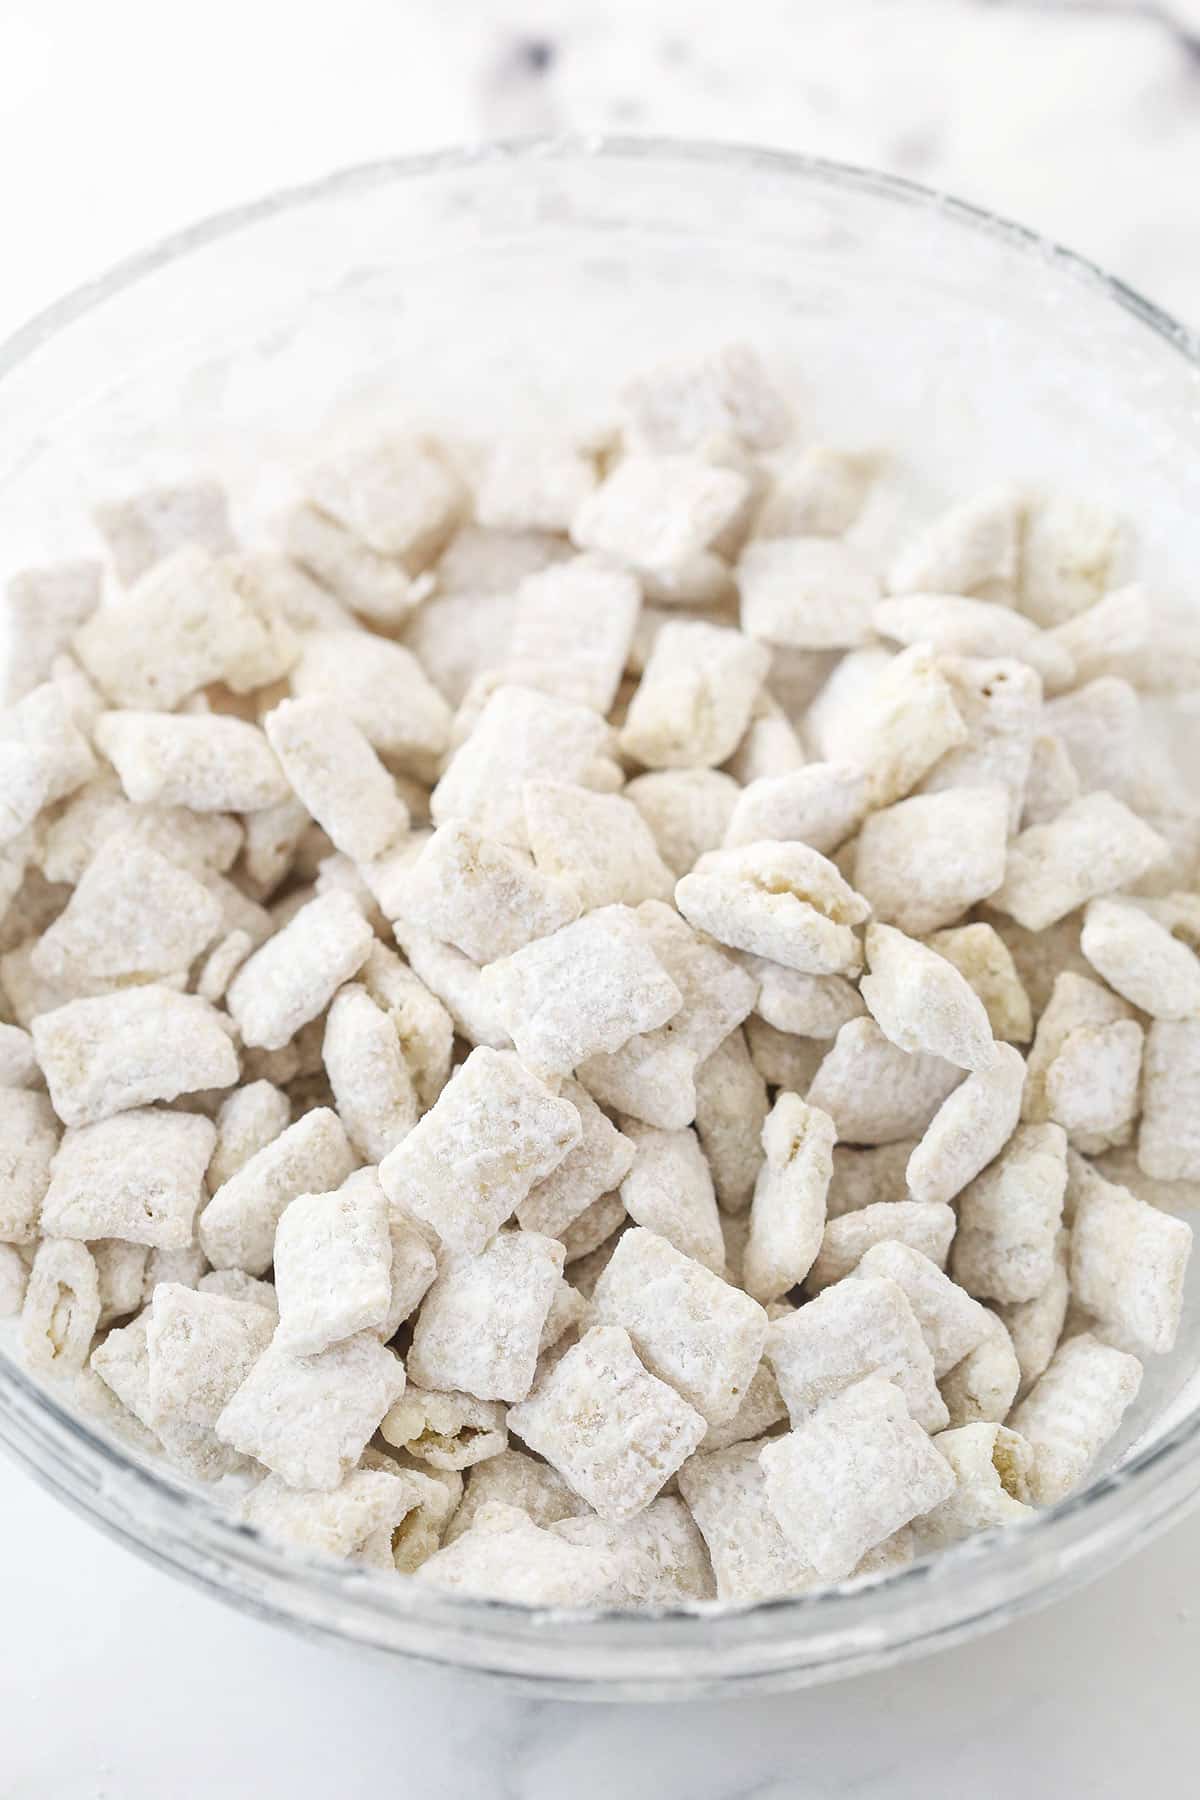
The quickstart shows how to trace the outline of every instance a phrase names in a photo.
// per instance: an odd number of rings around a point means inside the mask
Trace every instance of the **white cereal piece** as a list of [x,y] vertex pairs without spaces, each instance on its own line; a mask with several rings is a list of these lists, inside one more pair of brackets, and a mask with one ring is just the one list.
[[737,564],[736,577],[741,598],[741,627],[752,639],[804,650],[844,649],[863,645],[873,640],[872,617],[881,593],[878,580],[868,564],[850,547],[834,537],[773,536],[753,539],[743,548]]
[[686,1256],[691,1257],[719,1275],[725,1275],[725,1255],[712,1178],[695,1133],[689,1129],[660,1130],[634,1119],[622,1118],[622,1131],[635,1147],[635,1160],[620,1185],[620,1197],[625,1210],[634,1223],[659,1234]]
[[296,1356],[311,1356],[360,1332],[381,1328],[391,1307],[392,1242],[389,1231],[388,1204],[377,1181],[348,1181],[334,1192],[301,1193],[285,1207],[276,1229],[273,1258],[279,1320],[276,1348]]
[[308,633],[326,629],[355,628],[355,621],[339,599],[280,551],[259,549],[228,552],[221,557],[221,563],[244,600],[256,614],[281,618],[302,641]]
[[377,1163],[415,1127],[419,1114],[418,1099],[394,1025],[361,984],[352,983],[341,989],[330,1006],[324,1029],[322,1056],[337,1108],[353,1148],[369,1163]]
[[1066,746],[1061,737],[1053,731],[1043,730],[1035,733],[1027,778],[1020,822],[1023,829],[1048,823],[1079,797],[1081,791],[1080,780]]
[[960,1067],[977,1072],[991,1067],[996,1051],[984,1005],[957,969],[933,950],[887,925],[868,924],[865,942],[869,970],[859,985],[864,1002],[886,1036],[907,1053],[935,1055]]
[[1072,1297],[1096,1320],[1102,1335],[1138,1355],[1167,1353],[1174,1347],[1183,1306],[1183,1286],[1192,1244],[1192,1227],[1094,1174],[1086,1192],[1078,1198],[1070,1236],[1070,1282]]
[[523,1401],[533,1385],[542,1334],[563,1266],[564,1248],[557,1240],[529,1231],[501,1232],[477,1255],[445,1262],[423,1302],[415,1324],[407,1365],[418,1386],[463,1391],[481,1400]]
[[849,451],[826,445],[813,445],[776,474],[755,517],[752,532],[760,538],[807,536],[841,537],[856,521],[880,466],[880,457],[872,452]]
[[198,996],[215,1005],[220,1003],[233,976],[255,947],[254,941],[247,931],[237,929],[223,936],[204,959],[195,977],[194,986]]
[[635,1035],[616,1051],[592,1055],[579,1065],[579,1079],[602,1104],[625,1111],[648,1124],[672,1131],[692,1123],[696,1109],[696,1070],[747,1016],[755,998],[754,979],[661,901],[646,901],[637,910],[637,918],[656,958],[683,998],[681,1006],[662,1027]]
[[123,598],[96,611],[76,634],[73,645],[81,663],[111,704],[171,712],[183,699],[220,680],[237,693],[247,693],[283,678],[296,658],[299,646],[289,626],[273,608],[252,606],[224,562],[194,545],[176,551],[141,577]]
[[590,766],[604,754],[609,744],[609,728],[597,713],[568,701],[520,687],[504,686],[494,691],[468,740],[456,751],[431,796],[431,815],[436,826],[463,817],[487,836],[520,848],[529,848],[523,799],[524,782],[541,777],[586,783]]
[[1019,495],[1011,488],[999,486],[985,490],[947,510],[903,546],[889,569],[887,587],[892,594],[929,593],[969,596],[1001,603],[1012,603],[1017,579],[1022,505]]
[[1142,1173],[1158,1181],[1194,1181],[1200,1177],[1200,1022],[1155,1020],[1147,1031],[1143,1063],[1142,1118],[1138,1141],[1138,1163]]
[[1020,1368],[1020,1383],[1018,1394],[1023,1397],[1048,1366],[1062,1333],[1070,1296],[1070,1232],[1063,1228],[1056,1239],[1054,1268],[1050,1280],[1038,1295],[1029,1301],[996,1305],[995,1311],[1006,1328]]
[[128,1414],[157,1439],[157,1445],[192,1480],[215,1481],[230,1473],[246,1473],[249,1467],[244,1458],[219,1441],[210,1427],[189,1424],[181,1419],[164,1419],[156,1426],[152,1424],[149,1391],[149,1356],[147,1341],[151,1315],[148,1308],[127,1326],[111,1330],[92,1355],[91,1370],[116,1397]]
[[753,449],[771,449],[783,442],[791,425],[788,409],[771,382],[756,351],[744,344],[733,343],[699,358],[656,366],[626,383],[621,395],[635,440],[658,452],[685,451],[702,447],[714,435],[727,436]]
[[602,552],[640,569],[673,570],[707,549],[740,511],[751,490],[747,478],[737,471],[712,465],[701,457],[671,454],[657,456],[635,453],[623,457],[597,487],[577,507],[569,529],[572,540],[580,549]]
[[295,795],[289,793],[282,801],[251,813],[245,818],[245,844],[242,869],[255,894],[264,899],[269,898],[293,869],[301,843],[313,824],[307,810]]
[[1030,666],[1054,691],[1074,684],[1075,664],[1069,649],[1007,605],[949,594],[913,593],[884,600],[873,611],[872,622],[879,635],[903,646],[925,641],[942,657],[1015,659]]
[[734,753],[747,728],[770,663],[770,651],[733,630],[699,621],[671,622],[661,630],[630,706],[619,740],[624,753],[651,770],[715,767]]
[[311,1357],[297,1357],[275,1343],[260,1357],[218,1417],[215,1429],[220,1440],[263,1464],[293,1488],[333,1489],[355,1464],[380,1421],[405,1390],[404,1365],[369,1332],[360,1332]]
[[946,1098],[909,1159],[906,1172],[907,1187],[913,1198],[928,1202],[946,1202],[954,1198],[1004,1147],[1019,1123],[1026,1065],[1016,1048],[1003,1043],[996,1046],[992,1066],[972,1074]]
[[[956,703],[955,694],[929,644],[917,644],[892,658],[868,687],[851,718],[849,756],[865,773],[868,804],[874,808],[888,806],[912,791],[939,761],[969,741],[969,731]],[[831,760],[842,760],[841,748],[831,752]]]
[[460,510],[463,495],[457,478],[435,444],[412,437],[390,437],[373,443],[356,445],[336,453],[308,474],[308,495],[317,508],[379,556],[408,559],[413,566],[421,566],[442,548]]
[[1132,1010],[1127,1003],[1087,976],[1064,967],[1056,976],[1052,991],[1044,1005],[1030,1053],[1022,1110],[1025,1119],[1038,1122],[1051,1117],[1047,1086],[1049,1072],[1074,1033],[1085,1028],[1103,1027],[1132,1019]]
[[387,1015],[399,1039],[407,1068],[411,1074],[421,1111],[429,1109],[448,1079],[452,1052],[454,1025],[445,1007],[410,968],[381,943],[373,944],[357,978],[377,1005]]
[[777,1030],[755,1014],[746,1021],[745,1036],[751,1059],[756,1069],[768,1086],[802,1094],[807,1092],[829,1047],[828,1040],[803,1037]]
[[835,1144],[833,1155],[833,1171],[827,1198],[827,1218],[832,1219],[876,1203],[909,1198],[907,1187],[907,1165],[916,1144],[912,1139],[900,1139],[883,1145],[866,1149]]
[[[554,1288],[549,1309],[539,1338],[538,1362],[546,1352],[555,1350],[561,1342],[565,1347],[579,1335],[588,1311],[588,1301],[561,1275]],[[566,1244],[561,1238],[558,1242],[566,1255]]]
[[[451,706],[460,705],[478,675],[503,665],[508,655],[515,607],[515,586],[527,571],[524,556],[512,575],[512,588],[448,591],[441,587],[408,621],[403,641]],[[542,568],[555,558],[540,553],[530,560],[530,568]],[[539,539],[539,545],[555,544],[566,554],[562,540]],[[535,541],[511,538],[513,544]]]
[[196,1281],[183,1280],[182,1285],[189,1287],[195,1285],[200,1292],[215,1294],[225,1298],[252,1302],[268,1311],[277,1318],[278,1310],[274,1287],[270,1282],[259,1280],[239,1270],[229,1269],[202,1273]]
[[87,867],[64,910],[41,936],[30,958],[35,971],[47,979],[74,984],[95,980],[153,979],[184,972],[216,935],[221,922],[221,906],[200,882],[153,849],[122,832],[107,838]]
[[[705,1453],[726,1449],[762,1437],[787,1420],[788,1415],[773,1368],[764,1356],[750,1383],[736,1414],[723,1424],[709,1427],[701,1444],[701,1451]],[[785,1316],[795,1310],[784,1301],[768,1305],[769,1317]]]
[[173,863],[199,877],[208,870],[225,871],[232,865],[243,843],[243,830],[238,820],[217,813],[197,814],[183,808],[137,807],[126,798],[115,775],[110,771],[95,778],[76,792],[58,812],[46,831],[40,849],[41,868],[50,881],[77,884],[108,837],[119,834],[152,848]]
[[999,1041],[1027,1042],[1034,1032],[1031,1003],[1008,947],[992,925],[981,921],[936,932],[927,939],[929,947],[952,964],[967,981],[983,1003],[994,1038]]
[[168,1251],[185,1249],[193,1242],[196,1214],[204,1195],[205,1174],[217,1135],[211,1120],[193,1113],[139,1107],[65,1133],[56,1155],[42,1210],[42,1227],[50,1235],[83,1239],[116,1238]]
[[890,1202],[877,1202],[827,1221],[820,1249],[809,1271],[805,1285],[810,1293],[818,1294],[850,1274],[874,1244],[897,1242],[918,1251],[941,1269],[946,1265],[957,1223],[953,1209],[943,1203],[904,1199]]
[[[6,847],[17,842],[27,831],[47,801],[47,773],[42,761],[31,746],[14,738],[0,739],[0,842]],[[23,862],[14,886],[18,885],[25,868]]]
[[758,1440],[692,1456],[679,1471],[679,1488],[708,1547],[720,1601],[745,1604],[801,1592],[820,1584],[817,1573],[788,1541],[767,1499],[764,1476],[758,1460],[764,1444]]
[[0,1241],[0,1318],[11,1318],[19,1314],[23,1304],[28,1278],[27,1266],[16,1246]]
[[730,776],[714,769],[656,770],[633,778],[624,791],[624,797],[634,804],[651,829],[664,862],[677,878],[689,872],[701,855],[722,845],[740,789]]
[[962,1081],[962,1071],[938,1057],[907,1054],[890,1041],[871,1018],[857,1018],[843,1026],[816,1071],[807,1095],[810,1104],[830,1114],[841,1142],[859,1145],[877,1145],[922,1135],[949,1094]]
[[299,660],[289,675],[293,694],[302,698],[319,698],[335,706],[358,726],[379,756],[390,766],[424,779],[432,778],[449,741],[451,710],[446,700],[428,678],[412,651],[368,631],[346,629],[312,631],[304,637]]
[[550,437],[504,438],[490,451],[476,490],[475,511],[479,523],[486,528],[519,532],[528,531],[566,532],[579,505],[597,485],[595,458],[575,443]]
[[804,1103],[795,1093],[780,1093],[763,1127],[762,1142],[766,1160],[757,1177],[750,1214],[750,1229],[742,1260],[741,1282],[747,1292],[762,1304],[776,1300],[805,1279],[821,1248],[826,1218],[825,1200],[832,1172],[833,1124],[826,1114]]
[[669,1383],[711,1424],[724,1422],[735,1413],[761,1359],[768,1321],[762,1306],[652,1232],[637,1227],[622,1235],[593,1295],[593,1316],[597,1325],[618,1325],[627,1330],[638,1354],[652,1374]]
[[869,904],[844,880],[832,862],[802,843],[768,841],[707,854],[695,871],[681,879],[676,888],[676,905],[690,923],[726,944],[812,974],[856,973],[861,966],[861,949],[851,927],[869,917]]
[[154,1288],[146,1339],[149,1362],[149,1416],[151,1424],[176,1421],[210,1428],[272,1341],[276,1321],[271,1311],[257,1303],[194,1290],[178,1283],[161,1282]]
[[1083,954],[1111,988],[1135,1006],[1157,1019],[1180,1020],[1200,1017],[1200,961],[1193,949],[1145,911],[1115,898],[1091,900],[1086,907],[1080,945]]
[[529,840],[540,876],[576,891],[584,911],[618,902],[634,906],[645,900],[671,900],[675,877],[658,852],[653,834],[636,807],[621,795],[596,793],[578,785],[539,779],[524,784],[524,803]]
[[350,895],[336,890],[307,902],[283,928],[242,965],[227,992],[227,1005],[246,1045],[277,1050],[289,1044],[301,1027],[319,1016],[339,987],[354,976],[366,960],[375,936]]
[[758,996],[754,1006],[756,1014],[777,1031],[812,1038],[833,1038],[849,1019],[863,1016],[866,1009],[857,989],[846,978],[836,975],[812,975],[784,967],[765,958],[747,954],[742,958],[747,971],[758,984]]
[[449,1545],[437,1551],[416,1571],[416,1579],[431,1587],[464,1592],[472,1598],[529,1606],[580,1608],[602,1605],[619,1576],[614,1562],[593,1543],[575,1545],[538,1526],[517,1508],[493,1502],[482,1508],[469,1529]]
[[59,1138],[59,1125],[53,1108],[45,1093],[4,1087],[0,1092],[0,1241],[24,1246],[33,1243],[38,1233],[38,1223]]
[[562,1082],[558,1098],[570,1101],[580,1115],[581,1137],[552,1172],[534,1186],[515,1209],[521,1229],[554,1237],[562,1236],[585,1212],[622,1182],[632,1166],[636,1150],[632,1138],[623,1134],[604,1114],[581,1085],[569,1079]]
[[425,1391],[412,1384],[405,1389],[403,1397],[394,1403],[379,1426],[383,1439],[437,1472],[455,1472],[476,1465],[504,1451],[507,1441],[504,1406],[498,1402],[482,1401],[461,1393]]
[[237,1268],[257,1277],[271,1266],[277,1225],[288,1205],[301,1193],[320,1194],[331,1192],[354,1170],[356,1160],[339,1119],[329,1108],[317,1108],[304,1115],[257,1151],[217,1189],[198,1218],[199,1240],[211,1264],[218,1269]]
[[705,1420],[679,1394],[643,1366],[626,1331],[609,1324],[592,1328],[538,1384],[530,1398],[510,1411],[509,1428],[550,1463],[604,1520],[618,1522],[642,1512],[698,1445],[705,1432]]
[[944,657],[939,665],[951,688],[954,702],[969,734],[964,742],[944,755],[922,779],[923,792],[997,784],[1006,790],[1009,806],[1009,830],[1018,830],[1034,744],[1042,713],[1042,683],[1035,670],[1010,659],[975,659]]
[[959,1225],[950,1266],[954,1279],[975,1297],[1008,1303],[1034,1299],[1053,1278],[1056,1245],[1066,1186],[1066,1137],[1061,1127],[1053,1123],[1020,1125],[998,1157],[961,1192],[958,1201]]
[[1021,576],[1018,603],[1023,613],[1045,628],[1057,627],[1096,604],[1116,576],[1127,546],[1127,532],[1123,522],[1105,506],[1072,496],[1052,495],[1028,507],[1021,545]]
[[682,996],[654,952],[636,911],[616,905],[598,909],[547,937],[536,940],[509,957],[487,966],[483,987],[494,996],[501,1019],[525,1063],[538,1075],[567,1074],[594,1054],[619,1050],[635,1034],[654,1031],[681,1009]]
[[613,705],[632,642],[642,600],[637,581],[625,570],[598,557],[579,556],[526,576],[518,588],[506,667],[531,673],[512,676],[606,715]]
[[866,812],[866,777],[851,764],[817,762],[783,774],[754,781],[737,796],[724,839],[726,849],[767,840],[796,840],[827,856],[850,837],[860,827]]
[[954,1492],[941,1504],[913,1522],[918,1554],[940,1549],[976,1533],[1034,1518],[1034,1509],[1028,1504],[1033,1452],[1021,1435],[999,1424],[978,1422],[938,1434],[932,1443],[951,1466],[957,1482]]
[[1063,1127],[1074,1146],[1092,1155],[1130,1140],[1138,1107],[1144,1035],[1140,1024],[1129,1020],[1101,1025],[1083,1025],[1070,1032],[1044,1077],[1045,1114]]
[[[405,921],[462,951],[478,964],[498,959],[576,919],[582,907],[576,887],[554,870],[532,865],[527,855],[488,838],[466,820],[458,819],[441,826],[426,842],[393,891],[389,904]],[[602,798],[587,793],[587,802]],[[583,788],[568,791],[585,795]]]
[[[189,1288],[197,1287],[209,1269],[207,1258],[197,1243],[193,1242],[181,1248],[172,1250],[153,1248],[147,1251],[143,1248],[144,1265],[142,1289],[142,1303],[148,1305],[157,1286],[164,1281],[178,1283]],[[273,1290],[265,1283],[256,1283],[257,1287],[265,1289],[271,1297],[270,1304],[274,1306]],[[239,1291],[231,1294],[235,1298],[248,1298],[247,1294]]]
[[588,1512],[587,1503],[579,1498],[554,1468],[515,1448],[508,1448],[473,1467],[467,1479],[464,1497],[446,1527],[443,1542],[448,1546],[473,1524],[483,1507],[495,1503],[514,1507],[525,1513],[535,1525],[546,1527]]
[[76,1241],[46,1236],[38,1246],[30,1268],[21,1315],[20,1332],[22,1351],[30,1367],[40,1372],[57,1374],[78,1372],[86,1363],[101,1311],[98,1271],[87,1245]]
[[1021,1381],[1021,1370],[1013,1343],[1002,1321],[995,1317],[986,1337],[943,1378],[939,1390],[949,1415],[950,1427],[955,1429],[977,1423],[1001,1423],[1007,1420]]
[[743,1032],[735,1029],[695,1071],[696,1104],[695,1127],[710,1167],[718,1203],[726,1213],[742,1213],[749,1207],[757,1177],[765,1157],[760,1136],[769,1111],[766,1084],[750,1057]]
[[381,1554],[378,1566],[387,1570],[395,1567],[391,1554],[393,1537],[420,1506],[420,1491],[414,1478],[407,1472],[360,1468],[352,1470],[332,1492],[296,1492],[274,1475],[267,1476],[244,1498],[241,1521],[291,1550],[342,1557],[376,1566],[371,1550],[373,1542],[386,1543],[386,1558]]
[[[464,954],[398,919],[393,930],[414,976],[435,1000],[456,1031],[471,1044],[498,1049],[511,1048],[512,1040],[503,1023],[498,995],[483,981],[484,970]],[[449,1053],[445,1058],[448,1073]]]
[[[612,1239],[617,1232],[629,1223],[619,1192],[603,1195],[587,1207],[559,1236],[564,1246],[567,1265],[591,1266],[589,1259]],[[572,1279],[577,1277],[577,1269],[572,1267]]]
[[454,1249],[477,1254],[536,1185],[555,1169],[582,1137],[579,1113],[569,1100],[557,1098],[510,1054],[479,1047],[473,1051],[431,1109],[380,1166],[380,1181],[391,1203],[402,1205],[434,1228],[443,1241]]
[[880,919],[917,938],[957,922],[972,905],[995,894],[1006,874],[1008,800],[1005,789],[994,787],[952,789],[914,796],[869,816],[857,838],[853,872],[855,885]]
[[1032,1497],[1037,1505],[1055,1504],[1073,1490],[1117,1429],[1123,1415],[1136,1396],[1141,1383],[1142,1365],[1137,1358],[1104,1344],[1088,1332],[1068,1340],[1059,1346],[1044,1374],[1011,1414],[1011,1428],[1027,1440],[1034,1454],[1029,1483]]
[[181,546],[195,545],[216,555],[234,548],[225,492],[217,481],[202,478],[183,483],[159,486],[97,506],[92,516],[107,545],[119,580],[127,586]]
[[77,628],[94,612],[101,599],[102,566],[97,562],[79,559],[28,569],[13,575],[5,587],[5,614],[8,631],[7,660],[4,696],[6,702],[17,700],[50,677],[56,657],[67,649]]
[[587,1514],[560,1521],[551,1527],[552,1534],[571,1544],[588,1547],[606,1559],[613,1571],[609,1584],[597,1604],[624,1609],[650,1607],[678,1606],[714,1597],[714,1582],[707,1549],[687,1507],[676,1497],[663,1497],[653,1502],[635,1519],[616,1525]]
[[66,798],[98,774],[98,764],[87,737],[79,729],[63,690],[53,682],[46,682],[28,693],[0,718],[0,766],[5,780],[0,801],[0,840],[9,844],[30,825],[42,807]]
[[1091,899],[1114,893],[1146,872],[1167,851],[1163,840],[1111,793],[1093,792],[1072,803],[1046,825],[1031,826],[1010,844],[1003,885],[991,895],[991,904],[1031,931],[1042,931]]
[[40,1079],[32,1039],[28,1032],[15,1025],[2,1024],[0,1028],[0,1088],[24,1088],[39,1085]]
[[806,762],[806,754],[795,728],[776,699],[764,688],[759,692],[747,730],[726,766],[728,771],[735,779],[744,784],[793,772]]
[[1139,695],[1129,683],[1116,677],[1102,677],[1046,704],[1043,724],[1063,741],[1084,795],[1100,790],[1110,793],[1140,815],[1148,816],[1176,811],[1187,802],[1178,785],[1178,774],[1157,738]]
[[335,703],[315,697],[285,701],[266,716],[263,727],[293,789],[339,850],[358,863],[384,855],[408,830],[409,814],[392,780],[360,728]]
[[872,1375],[824,1401],[810,1417],[785,1437],[767,1442],[760,1454],[767,1500],[793,1548],[828,1581],[850,1576],[863,1557],[912,1520],[948,1499],[955,1489],[954,1470],[909,1415],[901,1391],[881,1375]]
[[242,1168],[257,1152],[276,1139],[290,1123],[291,1111],[288,1095],[268,1080],[257,1080],[238,1088],[224,1099],[216,1117],[216,1140],[208,1166],[207,1183],[212,1194]]
[[940,1380],[990,1334],[994,1315],[951,1280],[931,1259],[899,1240],[881,1241],[868,1249],[853,1272],[853,1279],[880,1279],[894,1282],[903,1292],[915,1316],[932,1357],[934,1380]]
[[38,1015],[31,1028],[37,1054],[56,1113],[69,1126],[87,1125],[156,1100],[172,1100],[184,1094],[232,1086],[238,1075],[238,1057],[219,1014],[203,1000],[159,985],[144,985],[100,997],[80,999]]
[[251,812],[278,804],[289,794],[286,780],[262,731],[238,718],[215,715],[186,716],[146,711],[103,713],[95,730],[96,747],[113,763],[128,798],[136,803],[186,807],[199,812]]

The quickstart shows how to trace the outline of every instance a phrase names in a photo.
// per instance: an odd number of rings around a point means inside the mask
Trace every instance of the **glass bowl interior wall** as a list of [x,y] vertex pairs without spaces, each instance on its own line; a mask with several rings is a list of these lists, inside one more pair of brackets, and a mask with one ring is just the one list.
[[[347,173],[194,229],[54,308],[0,350],[0,578],[29,561],[94,552],[89,508],[141,484],[204,471],[227,481],[242,535],[261,540],[313,454],[392,422],[468,437],[603,424],[624,376],[647,363],[739,339],[754,343],[791,391],[800,438],[896,451],[895,516],[876,520],[885,547],[903,509],[931,508],[991,480],[1043,481],[1114,505],[1139,525],[1141,572],[1178,608],[1187,608],[1200,551],[1200,369],[1188,334],[1078,260],[960,205],[882,177],[762,152],[666,145],[561,143],[400,162]],[[1200,1484],[1200,1307],[1194,1281],[1178,1352],[1149,1369],[1142,1395],[1093,1490],[1002,1541],[975,1542],[876,1589],[784,1602],[722,1617],[584,1620],[461,1601],[285,1559],[226,1521],[208,1500],[139,1467],[69,1417],[0,1343],[0,1437],[59,1493],[150,1554],[252,1608],[382,1648],[512,1675],[549,1692],[673,1694],[815,1680],[951,1639],[1080,1579],[1175,1512]]]

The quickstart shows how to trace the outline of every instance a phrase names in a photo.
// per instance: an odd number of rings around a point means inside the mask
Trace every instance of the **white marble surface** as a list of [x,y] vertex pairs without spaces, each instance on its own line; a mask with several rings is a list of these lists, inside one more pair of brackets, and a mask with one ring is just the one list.
[[[0,181],[6,242],[0,277],[0,333],[128,251],[210,210],[351,161],[496,133],[573,127],[755,139],[889,167],[1021,218],[1097,258],[1194,323],[1200,321],[1200,1],[838,0],[828,7],[797,0],[453,0],[346,0],[320,9],[272,0],[215,0],[187,9],[144,0],[6,0],[0,11]],[[1200,1520],[1190,1521],[1093,1588],[1010,1631],[918,1665],[807,1694],[717,1707],[593,1708],[521,1701],[477,1682],[359,1659],[249,1621],[128,1556],[4,1466],[0,1560],[0,1795],[5,1800],[170,1800],[413,1794],[424,1800],[591,1800],[784,1800],[785,1796],[1107,1797],[1189,1791],[1194,1784],[1200,1639],[1188,1596],[1200,1581]]]

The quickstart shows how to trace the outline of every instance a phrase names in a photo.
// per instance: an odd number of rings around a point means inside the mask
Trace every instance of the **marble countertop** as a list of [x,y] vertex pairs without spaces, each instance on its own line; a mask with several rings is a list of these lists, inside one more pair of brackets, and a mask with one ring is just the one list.
[[[6,238],[0,290],[0,333],[131,250],[209,211],[345,163],[495,134],[575,128],[757,140],[886,167],[1010,214],[1093,256],[1196,325],[1200,314],[1200,0],[737,0],[346,0],[320,11],[280,0],[216,0],[184,9],[141,0],[7,0],[0,12],[0,175]],[[1119,1797],[1187,1790],[1194,1780],[1200,1636],[1187,1596],[1200,1585],[1200,1518],[1186,1523],[1091,1589],[1008,1631],[909,1667],[802,1694],[714,1707],[587,1707],[519,1699],[481,1682],[358,1657],[251,1622],[126,1554],[3,1464],[0,1588],[6,1643],[0,1662],[0,1795],[5,1800],[318,1799],[410,1793],[422,1800],[591,1800],[787,1800],[799,1796]]]

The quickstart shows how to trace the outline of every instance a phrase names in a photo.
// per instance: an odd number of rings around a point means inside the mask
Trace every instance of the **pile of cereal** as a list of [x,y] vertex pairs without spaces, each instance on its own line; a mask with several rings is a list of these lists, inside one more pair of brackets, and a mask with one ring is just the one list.
[[127,1447],[207,1484],[269,1538],[446,1589],[537,1604],[631,1607],[751,1601],[869,1575],[1057,1501],[1082,1481],[1179,1324],[1200,1158],[1200,812],[1143,717],[1144,700],[1196,686],[1196,647],[1170,641],[1140,587],[1124,584],[1125,530],[1102,507],[996,488],[920,522],[885,560],[859,534],[879,491],[880,458],[789,442],[789,414],[752,352],[735,348],[631,383],[618,429],[576,442],[518,438],[479,450],[401,435],[336,456],[310,473],[277,550],[236,544],[221,489],[207,482],[138,494],[97,514],[109,561],[31,569],[10,583],[10,704],[1,738],[0,1306],[15,1314],[28,1363]]

